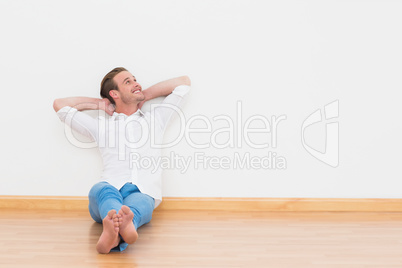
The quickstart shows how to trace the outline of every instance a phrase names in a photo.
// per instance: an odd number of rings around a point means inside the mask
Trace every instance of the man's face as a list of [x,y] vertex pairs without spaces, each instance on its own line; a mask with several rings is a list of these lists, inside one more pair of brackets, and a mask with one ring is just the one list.
[[115,80],[114,81],[118,87],[118,91],[116,92],[120,97],[123,103],[128,104],[133,103],[137,103],[142,101],[146,98],[142,92],[142,88],[140,84],[138,83],[136,79],[130,72],[126,71],[123,71],[119,73],[113,78]]

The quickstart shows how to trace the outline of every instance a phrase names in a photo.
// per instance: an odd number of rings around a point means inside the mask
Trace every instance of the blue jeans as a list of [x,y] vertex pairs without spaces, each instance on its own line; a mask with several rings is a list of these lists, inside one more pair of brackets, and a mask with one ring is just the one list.
[[[121,209],[122,205],[128,206],[134,214],[133,222],[136,229],[147,223],[151,220],[155,202],[153,198],[148,195],[141,193],[136,185],[127,182],[119,191],[113,186],[106,182],[99,182],[92,187],[89,193],[89,211],[91,216],[96,222],[101,223],[104,218],[106,217],[108,212],[113,209],[117,212]],[[129,245],[122,240],[120,244],[111,251],[123,251]]]

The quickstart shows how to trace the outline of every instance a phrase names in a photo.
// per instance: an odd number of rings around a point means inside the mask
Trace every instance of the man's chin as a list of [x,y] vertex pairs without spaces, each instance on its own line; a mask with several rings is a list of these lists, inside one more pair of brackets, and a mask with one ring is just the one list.
[[137,99],[139,102],[146,100],[145,99],[145,97],[143,93],[142,92],[138,94]]

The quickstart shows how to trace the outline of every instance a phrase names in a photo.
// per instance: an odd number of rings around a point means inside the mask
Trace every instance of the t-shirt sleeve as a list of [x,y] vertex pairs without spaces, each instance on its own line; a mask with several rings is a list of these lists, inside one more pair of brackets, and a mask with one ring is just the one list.
[[153,113],[154,111],[155,118],[159,124],[162,130],[164,131],[168,123],[174,115],[182,116],[184,115],[181,109],[187,96],[190,91],[191,87],[187,85],[180,85],[173,90],[173,92],[166,97],[161,104],[154,108]]
[[63,122],[75,131],[93,140],[93,141],[97,141],[97,136],[99,125],[98,120],[92,117],[85,113],[79,111],[75,108],[69,106],[65,106],[58,111],[57,114],[61,121]]

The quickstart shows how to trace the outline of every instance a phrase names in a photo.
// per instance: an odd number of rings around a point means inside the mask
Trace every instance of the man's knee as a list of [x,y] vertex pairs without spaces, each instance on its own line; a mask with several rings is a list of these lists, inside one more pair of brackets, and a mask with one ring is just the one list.
[[152,217],[152,215],[154,208],[154,199],[144,194],[140,194],[142,195],[138,196],[134,199],[130,200],[132,202],[128,202],[128,204],[127,204],[130,208],[135,214],[140,214],[142,218],[143,217]]
[[92,196],[98,195],[96,194],[107,184],[109,183],[103,182],[99,182],[95,184],[91,187],[91,188],[88,195],[91,197]]
[[92,187],[89,194],[89,198],[96,198],[97,200],[101,200],[105,198],[109,198],[112,197],[122,200],[122,198],[118,190],[113,186],[106,182],[99,182]]

